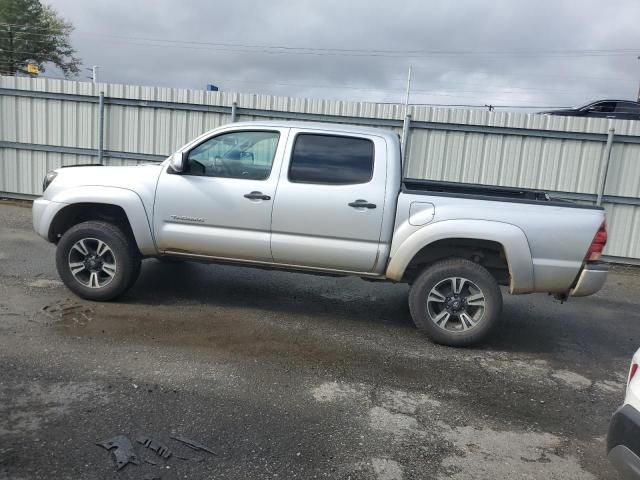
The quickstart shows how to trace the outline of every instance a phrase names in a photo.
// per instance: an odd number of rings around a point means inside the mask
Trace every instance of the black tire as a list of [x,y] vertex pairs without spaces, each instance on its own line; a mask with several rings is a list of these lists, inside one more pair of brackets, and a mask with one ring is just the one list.
[[[63,234],[58,244],[56,252],[56,265],[58,273],[65,285],[77,295],[85,299],[97,301],[108,301],[116,298],[124,293],[132,287],[139,276],[141,265],[141,257],[134,240],[118,227],[110,223],[99,221],[88,221],[73,226]],[[86,268],[77,276],[73,274],[70,264],[74,260],[81,262],[82,253],[73,246],[82,240],[87,240],[87,250],[95,257],[91,244],[97,245],[97,241],[104,242],[108,247],[109,262],[115,262],[116,267],[115,272],[112,276],[106,275],[101,269],[97,272],[105,278],[103,286],[92,287],[82,282],[81,275],[90,276],[92,270]],[[89,279],[85,279],[88,284],[93,282]]]
[[[413,320],[417,327],[436,343],[457,347],[471,346],[480,343],[487,338],[499,322],[502,309],[502,295],[498,284],[493,276],[482,266],[466,259],[452,258],[435,263],[424,270],[416,279],[411,288],[409,295],[409,306]],[[468,283],[458,282],[464,286],[458,295],[453,290],[454,278],[465,279]],[[467,305],[467,298],[476,297],[481,294],[484,298],[473,300]],[[442,293],[441,289],[451,288],[451,294]],[[439,314],[443,314],[443,320],[437,321]],[[445,300],[440,300],[438,294],[442,294]],[[475,320],[473,326],[467,319]],[[473,305],[482,303],[482,307]],[[461,314],[465,320],[458,318]],[[440,326],[440,322],[444,322],[444,326]]]

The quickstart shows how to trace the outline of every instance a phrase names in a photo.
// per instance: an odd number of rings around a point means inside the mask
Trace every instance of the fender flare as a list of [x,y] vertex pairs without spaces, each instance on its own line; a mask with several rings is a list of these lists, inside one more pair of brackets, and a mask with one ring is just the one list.
[[386,277],[392,280],[400,281],[406,269],[417,253],[425,247],[437,241],[458,238],[494,241],[502,245],[505,253],[511,279],[510,293],[527,293],[534,290],[534,273],[532,257],[528,241],[523,231],[515,225],[489,220],[457,219],[455,220],[446,220],[425,225],[410,235],[397,247],[391,247],[394,252],[387,266]]
[[[65,189],[49,200],[66,205],[65,206],[81,203],[88,203],[114,205],[122,208],[129,222],[138,248],[143,255],[151,255],[157,253],[151,227],[151,222],[141,199],[137,193],[131,190],[118,187],[92,186],[84,186]],[[51,224],[64,208],[61,208],[52,219]]]

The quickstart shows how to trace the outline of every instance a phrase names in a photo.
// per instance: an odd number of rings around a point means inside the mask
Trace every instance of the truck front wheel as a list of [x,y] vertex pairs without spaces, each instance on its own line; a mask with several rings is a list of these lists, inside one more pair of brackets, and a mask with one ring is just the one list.
[[133,240],[115,225],[100,221],[88,221],[73,226],[62,235],[56,250],[56,264],[57,270],[64,284],[77,295],[88,300],[103,301],[111,300],[121,295],[133,285],[139,274],[141,265],[141,257]]
[[435,342],[440,344],[459,347],[468,346],[482,342],[498,324],[502,308],[502,296],[495,278],[482,266],[466,259],[452,258],[435,263],[424,270],[412,285],[409,296],[409,305],[412,317],[416,326]]

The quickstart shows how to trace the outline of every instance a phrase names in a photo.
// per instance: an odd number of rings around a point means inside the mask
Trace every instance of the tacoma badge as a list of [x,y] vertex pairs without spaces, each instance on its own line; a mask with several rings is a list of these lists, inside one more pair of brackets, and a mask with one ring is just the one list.
[[176,215],[170,215],[171,219],[179,221],[191,222],[195,222],[204,223],[204,218],[186,216]]

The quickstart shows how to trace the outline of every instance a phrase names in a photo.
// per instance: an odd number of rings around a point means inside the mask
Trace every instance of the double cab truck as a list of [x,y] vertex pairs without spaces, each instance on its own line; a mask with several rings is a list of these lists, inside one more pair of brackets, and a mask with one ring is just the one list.
[[462,347],[483,341],[499,323],[502,306],[501,284],[513,295],[547,291],[562,299],[590,295],[600,290],[607,276],[607,265],[599,260],[607,238],[603,208],[555,200],[540,191],[403,178],[400,140],[394,132],[366,127],[300,122],[242,122],[216,128],[191,141],[160,164],[124,167],[84,166],[60,168],[45,175],[42,197],[33,202],[33,222],[36,233],[57,245],[56,266],[63,283],[78,296],[95,301],[108,301],[125,293],[137,280],[143,259],[152,258],[225,263],[342,276],[357,276],[367,280],[409,283],[409,309],[415,324],[437,343]]

